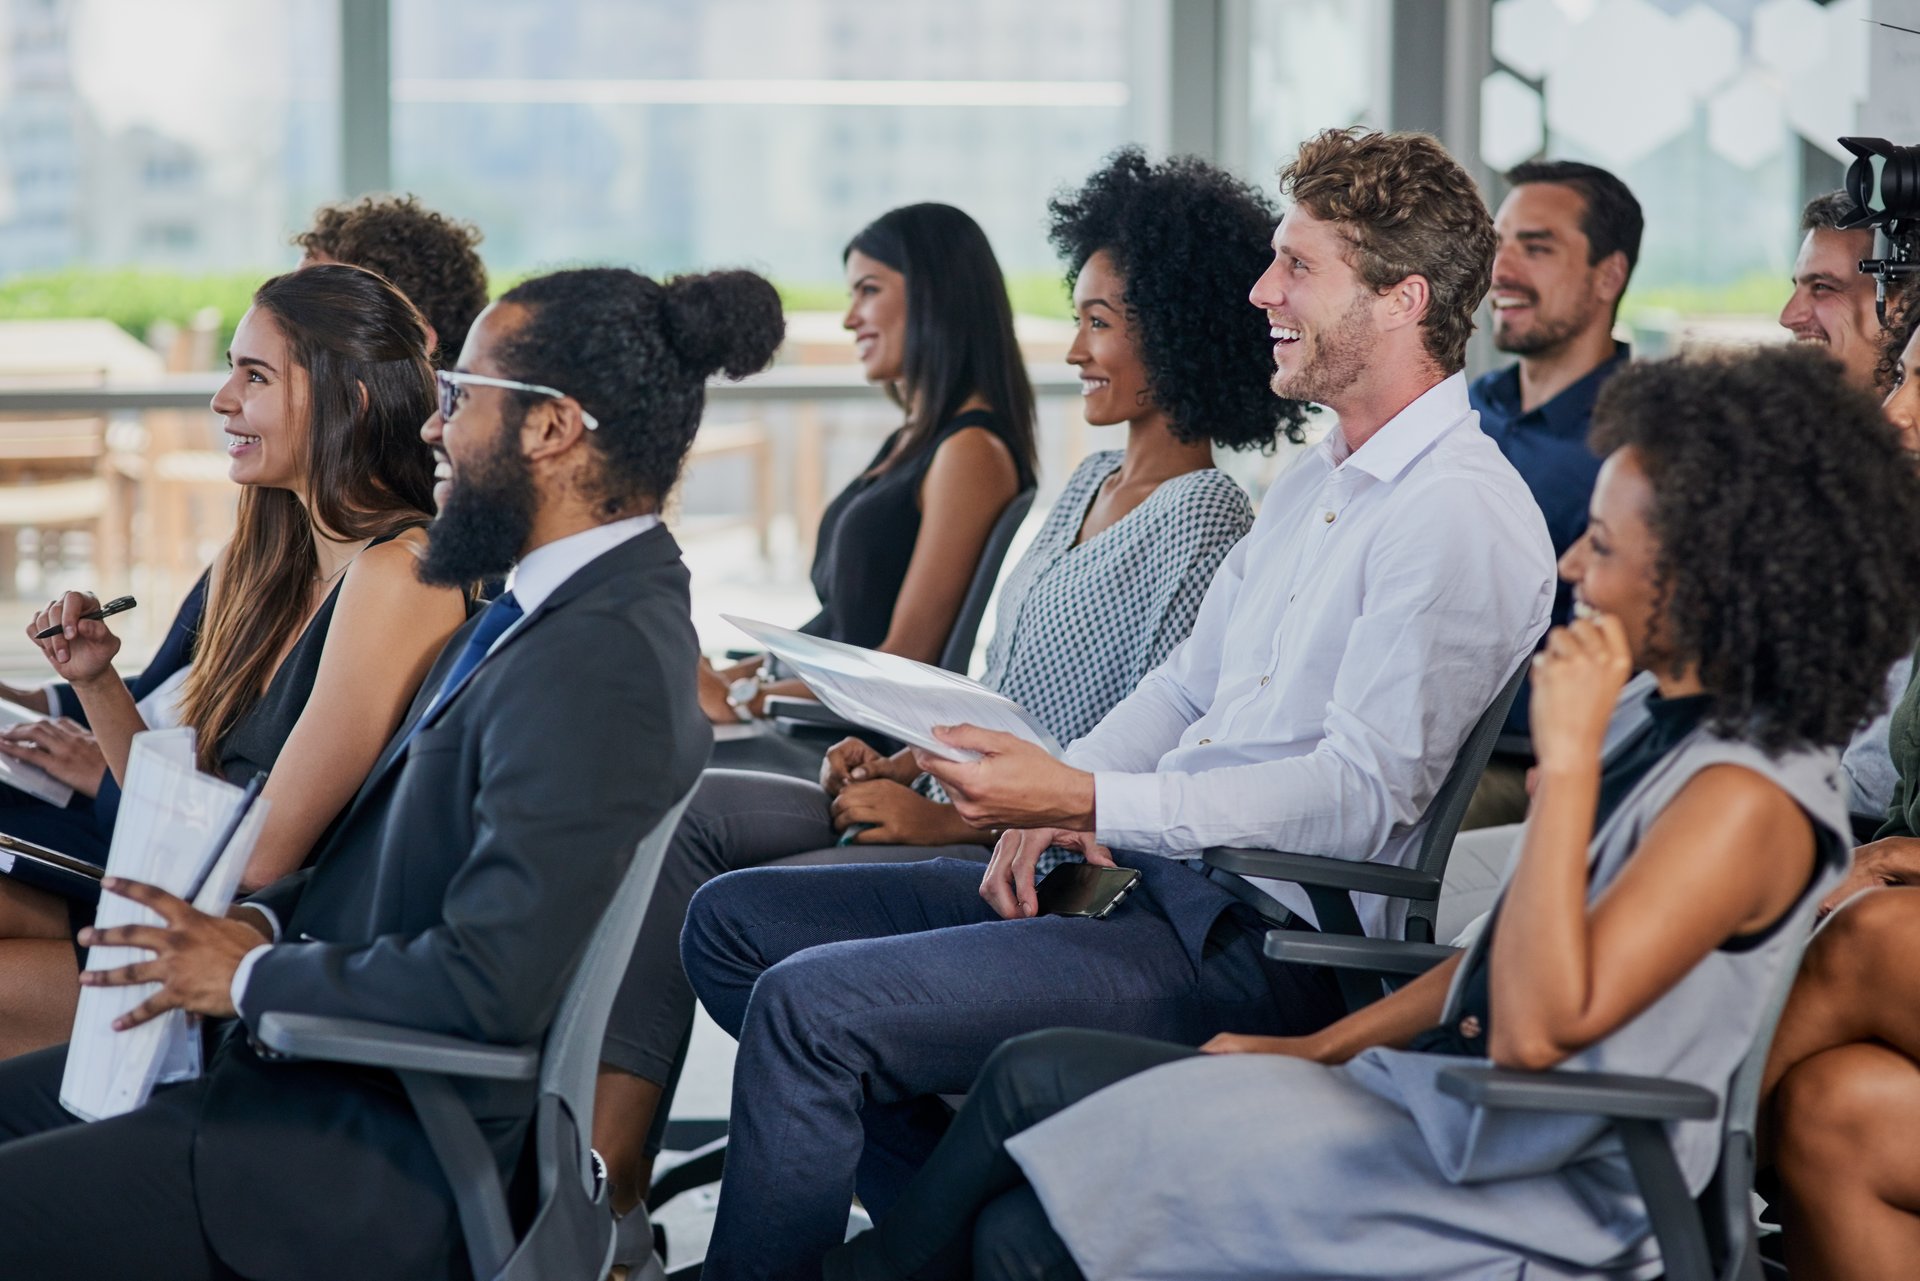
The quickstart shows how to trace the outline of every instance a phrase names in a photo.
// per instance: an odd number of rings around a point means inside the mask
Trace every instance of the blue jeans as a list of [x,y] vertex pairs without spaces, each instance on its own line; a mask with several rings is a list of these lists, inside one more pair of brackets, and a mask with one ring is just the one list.
[[854,1191],[878,1220],[938,1139],[949,1114],[934,1096],[966,1092],[993,1050],[1009,1037],[1056,1026],[1094,1028],[1195,1046],[1221,1030],[1281,1036],[1314,1030],[1345,1012],[1335,985],[1324,971],[1267,963],[1259,950],[1265,925],[1205,876],[1181,863],[1119,854],[1144,872],[1141,886],[1105,920],[1057,917],[1004,921],[979,897],[980,865],[948,858],[907,865],[751,869],[719,877],[694,895],[682,938],[684,970],[705,1007],[738,1040],[727,1163],[712,1246],[702,1275],[710,1280],[819,1277],[824,1253],[841,1240]]

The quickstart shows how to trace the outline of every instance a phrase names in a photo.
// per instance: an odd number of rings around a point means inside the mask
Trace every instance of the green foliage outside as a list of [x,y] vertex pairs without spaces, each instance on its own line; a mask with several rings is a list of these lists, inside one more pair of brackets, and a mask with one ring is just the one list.
[[153,324],[164,321],[184,327],[204,308],[213,307],[221,316],[223,332],[216,350],[224,351],[255,290],[269,272],[186,274],[151,270],[70,268],[52,272],[21,274],[0,282],[0,319],[108,318],[142,341]]
[[[254,290],[270,272],[186,274],[154,270],[69,268],[57,271],[19,275],[0,282],[0,319],[107,318],[142,340],[153,323],[164,321],[184,326],[203,308],[212,307],[221,314],[223,331],[218,349],[223,351]],[[1788,286],[1770,273],[1719,286],[1633,286],[1623,306],[1623,318],[1629,322],[1653,314],[1775,316],[1785,300]],[[1008,288],[1017,313],[1056,318],[1071,317],[1070,302],[1062,278],[1050,273],[1022,273],[1009,277]],[[788,309],[838,312],[846,306],[844,286],[837,282],[781,282],[780,291]],[[495,280],[496,296],[524,277],[522,272]]]

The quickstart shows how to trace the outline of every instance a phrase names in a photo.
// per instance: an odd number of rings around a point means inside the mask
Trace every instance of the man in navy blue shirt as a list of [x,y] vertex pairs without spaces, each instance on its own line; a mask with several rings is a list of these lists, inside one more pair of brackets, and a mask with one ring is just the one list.
[[[1586,529],[1588,503],[1600,462],[1587,445],[1590,414],[1601,384],[1629,358],[1628,347],[1611,336],[1618,307],[1639,252],[1643,221],[1640,205],[1625,184],[1604,169],[1573,161],[1532,161],[1505,175],[1512,188],[1495,217],[1498,245],[1489,297],[1495,347],[1519,357],[1518,363],[1478,378],[1468,392],[1481,424],[1529,486],[1544,513],[1556,556],[1564,554]],[[1526,753],[1496,756],[1475,796],[1463,825],[1470,828],[1519,821],[1524,815]],[[1509,735],[1527,734],[1529,692],[1523,687],[1506,724]],[[1570,586],[1559,583],[1552,616],[1555,627],[1567,623],[1572,605]]]

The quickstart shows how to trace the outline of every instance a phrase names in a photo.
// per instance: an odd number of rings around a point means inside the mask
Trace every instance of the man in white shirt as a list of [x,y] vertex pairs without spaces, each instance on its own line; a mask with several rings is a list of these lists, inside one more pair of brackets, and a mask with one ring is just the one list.
[[[1199,1043],[1217,1032],[1302,1033],[1344,1012],[1326,973],[1264,962],[1261,920],[1191,860],[1206,845],[1229,842],[1396,863],[1409,856],[1426,809],[1471,726],[1548,625],[1554,567],[1546,525],[1525,484],[1477,425],[1460,372],[1473,312],[1488,286],[1495,235],[1473,181],[1430,137],[1333,131],[1309,141],[1281,179],[1295,203],[1275,234],[1275,262],[1252,290],[1275,338],[1273,391],[1336,409],[1341,425],[1273,486],[1255,527],[1216,575],[1188,641],[1060,760],[1013,738],[960,727],[949,738],[983,755],[971,764],[925,759],[976,825],[1008,827],[982,883],[977,863],[757,869],[718,878],[695,897],[682,942],[688,976],[710,1012],[740,1039],[726,1176],[705,1277],[818,1277],[821,1255],[840,1238],[854,1184],[877,1218],[944,1124],[936,1095],[967,1090],[987,1056],[1007,1036],[1064,1024]],[[1035,915],[1034,862],[1052,844],[1141,869],[1141,886],[1105,920]],[[1393,924],[1379,904],[1361,906],[1370,929]],[[1275,885],[1280,902],[1304,912],[1305,896]]]

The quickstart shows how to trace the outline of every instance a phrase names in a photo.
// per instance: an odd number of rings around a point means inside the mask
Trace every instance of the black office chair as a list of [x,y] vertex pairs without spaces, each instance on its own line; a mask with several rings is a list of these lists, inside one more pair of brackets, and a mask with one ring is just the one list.
[[[1011,544],[1033,503],[1037,489],[1029,487],[1019,492],[1004,508],[991,530],[937,664],[943,669],[963,675],[967,673],[985,612]],[[767,716],[780,732],[835,740],[854,734],[869,735],[815,700],[774,696],[765,700]]]
[[[622,979],[668,843],[687,802],[683,797],[640,843],[619,886],[606,904],[546,1036],[539,1045],[500,1046],[369,1021],[288,1013],[266,1013],[259,1023],[258,1038],[269,1048],[294,1057],[389,1068],[399,1077],[454,1193],[472,1272],[477,1281],[602,1281],[614,1259],[616,1225],[609,1208],[604,1168],[588,1145],[600,1051],[610,1007]],[[530,1141],[537,1163],[539,1201],[524,1233],[516,1233],[494,1156],[454,1082],[463,1077],[540,1082]],[[658,1281],[665,1276],[662,1260],[650,1255],[630,1272],[631,1281]],[[636,1209],[621,1225],[624,1234],[652,1241],[645,1209]]]
[[[1305,888],[1318,922],[1319,932],[1281,929],[1268,934],[1267,955],[1307,963],[1318,963],[1315,948],[1346,941],[1387,942],[1391,947],[1367,954],[1381,956],[1378,973],[1399,974],[1387,963],[1394,947],[1405,947],[1416,974],[1453,950],[1434,945],[1434,921],[1447,863],[1462,820],[1528,667],[1524,659],[1474,724],[1429,807],[1414,866],[1404,867],[1315,855],[1236,847],[1212,847],[1202,854],[1206,863],[1241,878],[1258,877],[1292,882]],[[1365,893],[1407,900],[1408,910],[1404,940],[1366,940],[1351,895]],[[1348,1009],[1357,1009],[1378,999],[1395,982],[1346,969],[1336,970]],[[1272,920],[1281,909],[1271,897],[1242,879],[1228,883],[1236,895]],[[1286,944],[1276,952],[1275,940]]]

